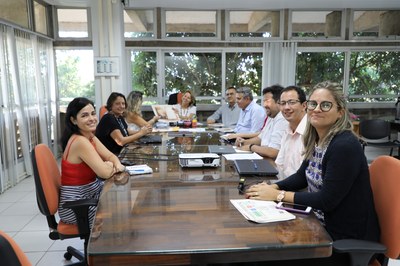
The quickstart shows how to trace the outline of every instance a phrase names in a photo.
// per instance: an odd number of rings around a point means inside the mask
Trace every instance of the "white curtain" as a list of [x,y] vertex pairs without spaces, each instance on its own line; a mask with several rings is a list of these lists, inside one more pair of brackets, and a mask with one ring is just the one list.
[[279,84],[285,87],[291,85],[295,85],[296,62],[297,46],[297,42],[265,42],[263,48],[263,54],[264,56],[263,61],[265,64],[263,70],[263,88],[270,86],[274,84]]
[[0,193],[13,186],[26,177],[32,174],[30,152],[35,145],[42,142],[47,144],[51,147],[54,142],[54,132],[58,121],[56,114],[54,79],[50,80],[54,66],[52,58],[52,44],[51,40],[40,38],[31,33],[0,24],[0,79],[1,97],[0,102],[1,106],[0,113],[0,165],[1,169],[0,176]]

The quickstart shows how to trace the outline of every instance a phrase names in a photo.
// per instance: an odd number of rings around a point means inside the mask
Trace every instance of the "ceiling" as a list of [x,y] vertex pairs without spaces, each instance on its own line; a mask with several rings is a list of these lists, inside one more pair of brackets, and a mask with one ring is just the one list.
[[[335,8],[374,9],[396,9],[400,8],[400,0],[301,0],[249,0],[245,1],[241,0],[122,0],[128,8],[152,8],[156,7],[176,9],[201,9],[205,10],[210,9],[227,9],[231,10],[262,9],[282,9],[286,8],[295,9],[322,9],[326,8],[330,9]],[[74,7],[87,7],[91,5],[90,1],[102,1],[100,0],[46,0],[44,1],[52,5]],[[114,3],[121,0],[110,0]]]

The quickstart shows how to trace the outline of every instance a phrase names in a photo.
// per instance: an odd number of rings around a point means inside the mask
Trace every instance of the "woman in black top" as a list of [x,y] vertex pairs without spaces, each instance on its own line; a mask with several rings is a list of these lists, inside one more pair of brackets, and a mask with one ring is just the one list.
[[130,143],[151,132],[152,130],[151,126],[145,126],[136,131],[129,130],[126,122],[124,117],[126,109],[126,99],[124,95],[120,93],[112,92],[107,101],[106,107],[108,111],[102,118],[99,123],[96,130],[96,135],[100,140],[109,150],[115,154],[119,153],[124,145]]

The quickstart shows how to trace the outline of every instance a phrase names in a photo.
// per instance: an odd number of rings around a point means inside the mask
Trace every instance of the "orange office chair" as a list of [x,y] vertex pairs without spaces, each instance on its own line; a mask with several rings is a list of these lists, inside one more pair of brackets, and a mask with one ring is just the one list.
[[77,218],[78,224],[67,224],[61,221],[56,221],[55,215],[58,211],[59,199],[59,192],[61,175],[58,166],[57,162],[48,146],[44,144],[38,144],[32,151],[31,157],[32,161],[38,206],[41,213],[46,216],[48,225],[50,230],[49,238],[53,240],[64,239],[79,237],[84,240],[84,253],[72,247],[67,247],[67,251],[64,255],[65,260],[70,260],[73,256],[79,260],[79,262],[71,265],[87,265],[86,254],[88,239],[89,241],[90,231],[88,212],[89,206],[96,206],[98,202],[96,199],[92,199],[82,200],[65,203],[64,206],[73,210]]
[[1,265],[14,266],[30,266],[32,265],[29,261],[27,257],[22,250],[14,240],[8,235],[2,231],[0,231],[0,259]]
[[102,105],[100,108],[99,113],[99,119],[101,119],[104,115],[104,113],[105,115],[108,111],[106,107],[106,105]]
[[400,160],[389,156],[380,156],[372,162],[369,169],[370,173],[371,185],[374,197],[375,206],[381,230],[380,243],[376,243],[368,241],[356,240],[352,240],[348,239],[335,241],[332,245],[337,252],[344,252],[349,253],[352,260],[353,265],[367,265],[372,255],[385,253],[381,262],[375,260],[372,265],[388,265],[388,258],[398,259],[400,255],[400,175]]

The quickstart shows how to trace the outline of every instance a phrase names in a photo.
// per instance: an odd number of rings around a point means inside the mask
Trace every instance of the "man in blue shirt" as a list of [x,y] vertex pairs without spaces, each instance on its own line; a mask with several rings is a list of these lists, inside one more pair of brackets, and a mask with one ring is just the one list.
[[236,125],[239,118],[240,110],[240,109],[236,103],[236,88],[234,87],[229,87],[226,91],[226,104],[222,104],[207,120],[207,124],[213,124],[217,122],[219,123],[222,122],[222,124],[226,127],[234,128]]
[[257,104],[253,99],[253,95],[251,89],[247,87],[242,87],[237,90],[236,99],[237,104],[241,110],[240,113],[238,122],[235,128],[235,133],[244,133],[242,132],[251,133],[260,132],[263,126],[266,115],[264,108]]

